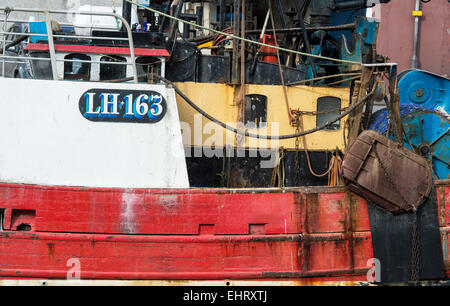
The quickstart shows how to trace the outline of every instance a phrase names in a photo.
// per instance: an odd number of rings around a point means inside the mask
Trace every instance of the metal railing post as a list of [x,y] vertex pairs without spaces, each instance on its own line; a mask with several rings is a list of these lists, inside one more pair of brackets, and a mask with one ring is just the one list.
[[127,21],[121,16],[116,14],[111,15],[121,20],[123,24],[126,28],[128,34],[130,53],[131,61],[133,72],[133,77],[134,83],[138,83],[137,69],[136,64],[136,60],[135,56],[134,45],[131,28]]
[[[2,54],[3,58],[2,63],[2,73],[1,75],[4,79],[5,75],[5,57],[3,57],[7,54],[5,54],[6,50],[6,38],[7,34],[3,34]],[[3,32],[6,32],[8,16],[9,15],[5,13],[5,17],[3,27]]]
[[[13,10],[20,12],[39,13],[44,14],[45,18],[47,33],[49,48],[50,59],[52,67],[53,80],[60,80],[58,73],[56,54],[54,42],[54,37],[59,37],[62,35],[53,35],[51,19],[50,18],[50,14],[66,14],[71,12],[65,11],[33,9],[27,9],[19,8]],[[117,38],[111,37],[112,40],[116,39],[119,40],[127,40],[129,44],[131,63],[133,74],[134,83],[138,83],[138,79],[135,52],[133,38],[130,24],[121,16],[114,13],[96,12],[74,12],[75,14],[86,15],[109,16],[114,17],[117,21],[117,19],[121,20],[127,32],[127,38]],[[27,34],[30,36],[44,36],[44,34]],[[6,27],[8,16],[4,20],[4,27]],[[9,8],[0,8],[0,10],[6,11]],[[3,63],[6,58],[3,51]],[[3,40],[4,42],[6,37],[4,34]],[[108,39],[100,37],[97,39]],[[3,45],[3,49],[5,49],[5,42]],[[98,37],[88,37],[92,39]],[[64,62],[68,60],[63,59]],[[128,66],[128,63],[124,64]],[[3,65],[3,71],[4,69],[4,63]]]
[[58,80],[58,74],[56,62],[56,54],[54,45],[53,34],[49,11],[44,12],[45,16],[47,33],[47,35],[49,46],[49,50],[51,62],[53,78],[54,80]]

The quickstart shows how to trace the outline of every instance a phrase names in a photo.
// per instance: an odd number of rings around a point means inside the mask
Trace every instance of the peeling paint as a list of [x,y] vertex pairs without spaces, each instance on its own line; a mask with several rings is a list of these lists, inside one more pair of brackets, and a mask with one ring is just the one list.
[[126,192],[122,194],[122,202],[121,219],[120,228],[122,233],[126,233],[131,234],[136,232],[136,228],[134,212],[134,206],[139,197],[135,194],[131,192]]

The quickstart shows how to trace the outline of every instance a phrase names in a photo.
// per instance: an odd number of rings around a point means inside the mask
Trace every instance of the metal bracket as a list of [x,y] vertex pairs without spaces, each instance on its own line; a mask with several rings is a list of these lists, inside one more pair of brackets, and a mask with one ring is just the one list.
[[290,123],[292,125],[290,126],[297,127],[297,123],[296,116],[299,111],[298,109],[290,109],[290,112],[292,116],[291,117]]

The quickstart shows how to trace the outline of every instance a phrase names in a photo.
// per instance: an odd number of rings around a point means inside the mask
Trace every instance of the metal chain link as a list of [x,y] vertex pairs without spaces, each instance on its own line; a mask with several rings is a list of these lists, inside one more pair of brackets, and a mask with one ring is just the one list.
[[312,116],[326,114],[337,113],[337,112],[341,113],[346,111],[350,108],[348,107],[344,107],[344,108],[328,110],[326,111],[299,111],[300,114],[304,115],[308,115]]
[[419,281],[419,272],[420,266],[419,268],[420,260],[420,244],[418,216],[418,212],[416,209],[414,212],[414,217],[412,235],[412,243],[411,264],[411,281]]
[[[387,170],[378,154],[377,149],[376,151],[376,146],[374,143],[373,150],[378,161],[383,171],[385,177],[388,182],[391,186],[393,186],[395,192],[399,195],[406,206],[410,205],[409,204],[408,201],[404,198],[401,192],[399,192],[399,190],[397,186],[391,178],[388,173]],[[413,205],[413,210],[416,211],[416,209]]]
[[[419,281],[420,247],[419,233],[418,214],[418,207],[413,206],[414,217],[413,222],[412,234],[411,257],[411,281]],[[402,199],[407,206],[408,202],[399,191],[397,186],[391,178],[388,173],[382,161],[379,156],[374,144],[373,150],[378,161],[383,171],[385,177],[389,184],[393,186],[394,190]]]

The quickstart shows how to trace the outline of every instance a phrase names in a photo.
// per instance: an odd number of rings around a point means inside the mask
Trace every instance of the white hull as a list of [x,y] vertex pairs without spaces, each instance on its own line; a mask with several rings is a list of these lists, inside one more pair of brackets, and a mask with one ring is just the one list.
[[[131,188],[188,188],[189,186],[178,113],[174,90],[161,85],[96,83],[84,82],[63,82],[17,79],[0,79],[0,91],[2,95],[0,102],[0,170],[0,181],[5,182],[29,184],[76,186]],[[155,91],[161,94],[167,102],[167,112],[162,120],[156,123],[94,122],[85,118],[79,108],[80,99],[87,90],[97,89]]]

